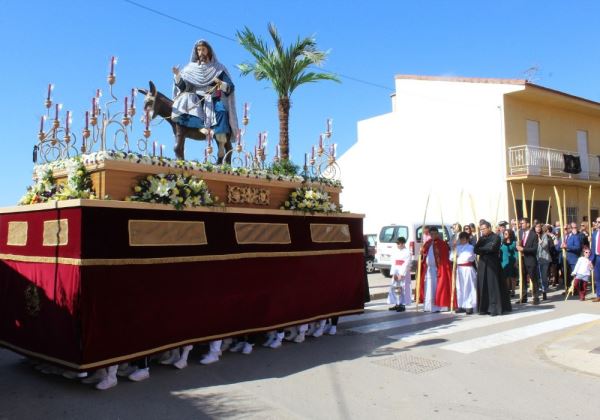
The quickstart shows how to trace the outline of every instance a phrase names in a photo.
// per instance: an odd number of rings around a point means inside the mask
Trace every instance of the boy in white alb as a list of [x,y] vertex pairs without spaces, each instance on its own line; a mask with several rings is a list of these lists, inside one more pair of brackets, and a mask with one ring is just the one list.
[[403,236],[397,239],[397,248],[392,250],[391,259],[391,267],[390,272],[392,279],[388,296],[388,304],[395,305],[388,309],[400,312],[405,311],[405,305],[411,304],[411,277],[410,273],[411,259],[410,251],[405,246],[406,240]]
[[465,232],[459,233],[459,242],[456,247],[457,256],[456,273],[456,293],[458,312],[465,312],[469,315],[473,313],[477,307],[477,273],[474,264],[475,260],[474,247],[469,242],[469,235]]

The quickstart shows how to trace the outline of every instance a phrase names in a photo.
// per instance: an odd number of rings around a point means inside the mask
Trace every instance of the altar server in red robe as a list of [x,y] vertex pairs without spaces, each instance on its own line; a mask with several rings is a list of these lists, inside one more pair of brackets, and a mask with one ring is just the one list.
[[423,244],[421,251],[422,257],[420,291],[420,303],[424,303],[424,311],[438,312],[447,310],[450,305],[451,283],[451,266],[449,258],[449,246],[440,236],[437,227],[433,226],[429,228],[431,238]]

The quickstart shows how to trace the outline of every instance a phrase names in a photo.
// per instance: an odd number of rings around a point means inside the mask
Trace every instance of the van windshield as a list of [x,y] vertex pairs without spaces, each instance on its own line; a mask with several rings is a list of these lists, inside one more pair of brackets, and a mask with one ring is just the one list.
[[384,243],[390,243],[395,242],[399,237],[403,237],[408,240],[408,227],[404,226],[386,226],[382,228],[379,237],[379,242]]

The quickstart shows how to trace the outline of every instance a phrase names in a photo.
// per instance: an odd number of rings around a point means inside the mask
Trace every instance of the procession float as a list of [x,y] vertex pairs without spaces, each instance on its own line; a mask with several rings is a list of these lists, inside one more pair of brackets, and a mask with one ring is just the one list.
[[49,85],[34,154],[33,182],[17,206],[0,209],[0,345],[24,355],[75,370],[88,370],[146,356],[184,345],[255,332],[271,330],[338,315],[363,312],[366,282],[363,254],[362,215],[342,212],[339,201],[341,190],[330,121],[298,172],[288,171],[276,151],[269,159],[265,134],[260,132],[256,146],[247,146],[248,105],[243,106],[243,129],[221,149],[209,132],[204,135],[205,147],[202,159],[190,160],[166,157],[164,146],[152,138],[152,124],[159,120],[161,95],[152,84],[144,93],[143,112],[136,112],[136,88],[119,100],[116,93],[115,58],[111,58],[107,94],[97,90],[81,120],[83,128],[74,132],[71,111],[63,112]]

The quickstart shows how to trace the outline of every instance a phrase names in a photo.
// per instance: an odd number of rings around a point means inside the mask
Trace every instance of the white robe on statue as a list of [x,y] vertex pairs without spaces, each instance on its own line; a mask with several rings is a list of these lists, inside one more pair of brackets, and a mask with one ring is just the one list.
[[477,273],[474,267],[475,255],[473,251],[474,247],[468,243],[463,245],[458,243],[457,248],[457,261],[456,284],[456,290],[457,306],[460,308],[477,310]]
[[406,248],[402,249],[396,248],[391,252],[391,266],[390,273],[392,276],[392,280],[389,291],[387,302],[392,305],[411,305],[411,276],[410,272],[411,262],[411,258],[410,251]]

